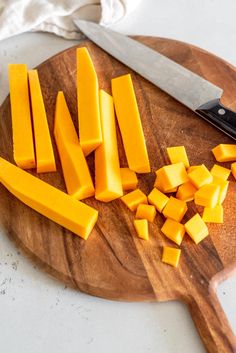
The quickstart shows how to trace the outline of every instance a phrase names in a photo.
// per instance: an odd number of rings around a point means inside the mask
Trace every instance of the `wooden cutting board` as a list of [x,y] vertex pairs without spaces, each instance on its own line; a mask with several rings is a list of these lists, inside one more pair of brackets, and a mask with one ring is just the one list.
[[[129,211],[119,199],[107,204],[99,202],[92,198],[85,201],[99,210],[99,220],[88,241],[83,240],[35,212],[20,202],[0,185],[0,225],[4,230],[33,260],[38,262],[44,269],[69,285],[92,295],[116,300],[137,301],[164,301],[176,299],[185,301],[189,306],[193,319],[208,352],[215,353],[236,352],[235,338],[216,297],[215,288],[218,283],[236,270],[236,183],[231,176],[228,197],[224,203],[225,221],[223,225],[209,225],[210,235],[197,246],[186,236],[181,246],[182,254],[178,269],[161,263],[162,246],[174,244],[159,232],[164,220],[159,213],[154,223],[150,225],[150,242],[145,242],[136,236],[133,226],[134,214]],[[215,161],[210,150],[219,143],[233,143],[230,139],[149,82],[132,72],[133,81],[142,118],[152,169],[152,174],[138,176],[140,188],[147,194],[151,191],[155,177],[154,171],[168,162],[166,146],[185,145],[192,166],[203,162],[210,168]],[[191,45],[167,39],[148,37],[136,37],[136,39],[155,49],[224,89],[223,102],[229,107],[236,109],[236,72],[234,67],[217,57]],[[38,67],[39,74],[51,131],[53,133],[53,119],[56,95],[58,90],[64,91],[74,122],[77,127],[75,46],[49,59]],[[92,43],[87,41],[79,45],[88,47],[95,65],[99,80],[100,87],[110,92],[110,79],[132,71],[114,59]],[[0,155],[13,163],[10,105],[7,97],[0,110]],[[65,191],[60,163],[54,142],[58,172],[36,176]],[[128,166],[118,133],[121,167]],[[201,209],[189,203],[188,218]],[[94,172],[93,155],[88,160],[91,171]]]

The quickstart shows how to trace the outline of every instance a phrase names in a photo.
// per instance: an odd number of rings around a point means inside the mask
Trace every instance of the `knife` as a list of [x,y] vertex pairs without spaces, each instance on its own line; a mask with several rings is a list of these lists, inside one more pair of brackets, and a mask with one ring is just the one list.
[[76,26],[92,41],[108,53],[133,70],[158,87],[186,106],[207,121],[234,139],[236,139],[236,113],[223,105],[220,101],[223,91],[222,89],[189,70],[178,64],[172,60],[133,39],[92,22],[81,20],[74,20]]

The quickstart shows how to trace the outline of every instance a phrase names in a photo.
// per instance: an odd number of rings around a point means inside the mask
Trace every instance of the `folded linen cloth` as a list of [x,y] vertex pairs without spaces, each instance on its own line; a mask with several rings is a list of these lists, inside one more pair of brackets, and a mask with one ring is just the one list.
[[54,0],[0,0],[0,40],[28,31],[39,31],[50,32],[68,39],[81,39],[81,34],[73,22],[74,19],[80,18],[100,22],[100,24],[107,26],[117,22],[136,7],[140,0]]

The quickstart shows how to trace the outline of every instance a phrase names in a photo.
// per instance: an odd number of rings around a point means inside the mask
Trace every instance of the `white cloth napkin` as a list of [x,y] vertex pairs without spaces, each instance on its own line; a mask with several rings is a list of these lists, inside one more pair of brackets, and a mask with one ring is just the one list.
[[79,18],[100,22],[100,24],[107,26],[118,21],[135,8],[140,0],[54,0],[0,0],[0,40],[28,31],[41,31],[50,32],[68,39],[79,39],[81,35],[72,20]]

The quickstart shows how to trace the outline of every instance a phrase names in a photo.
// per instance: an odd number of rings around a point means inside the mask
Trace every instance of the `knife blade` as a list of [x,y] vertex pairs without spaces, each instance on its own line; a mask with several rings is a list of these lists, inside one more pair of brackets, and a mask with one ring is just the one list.
[[236,139],[236,113],[222,105],[220,99],[223,93],[222,89],[163,55],[133,39],[92,22],[81,20],[74,20],[77,27],[92,41],[108,53],[158,87],[186,106],[193,111],[234,139]]

